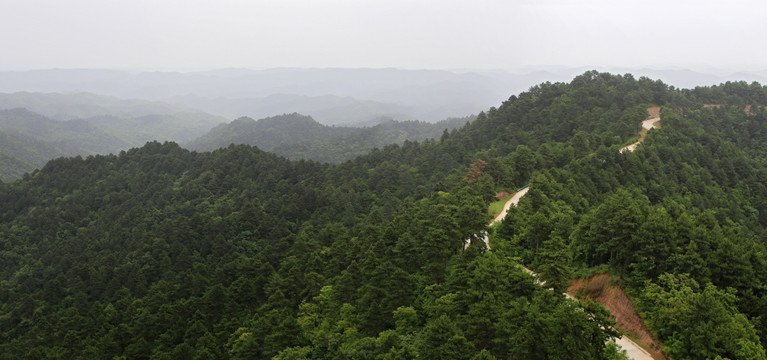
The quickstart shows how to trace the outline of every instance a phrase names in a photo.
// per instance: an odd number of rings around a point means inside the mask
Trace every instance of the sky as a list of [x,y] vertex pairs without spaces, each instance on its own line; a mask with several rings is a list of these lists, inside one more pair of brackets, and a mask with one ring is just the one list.
[[767,2],[738,0],[719,1],[631,0],[465,0],[273,0],[0,0],[0,71],[60,68],[191,71],[222,68],[323,67],[430,69],[537,69],[556,66],[575,67],[726,68],[736,70],[767,69],[767,27],[764,22]]

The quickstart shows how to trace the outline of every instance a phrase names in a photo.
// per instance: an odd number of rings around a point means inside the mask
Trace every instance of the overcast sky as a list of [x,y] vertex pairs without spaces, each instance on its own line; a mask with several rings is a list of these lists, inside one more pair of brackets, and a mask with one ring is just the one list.
[[257,69],[275,67],[393,67],[411,69],[514,69],[553,66],[695,68],[767,69],[767,25],[764,21],[767,11],[767,1],[584,0],[474,0],[468,1],[426,0],[209,0],[0,0],[0,70],[18,70],[52,68],[103,68],[145,70],[197,70],[232,67]]

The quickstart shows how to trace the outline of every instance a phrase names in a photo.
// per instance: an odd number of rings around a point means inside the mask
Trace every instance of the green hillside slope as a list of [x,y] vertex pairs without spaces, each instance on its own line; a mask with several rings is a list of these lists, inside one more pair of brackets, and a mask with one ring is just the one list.
[[11,133],[15,133],[34,138],[60,148],[63,152],[73,155],[85,155],[89,154],[117,152],[121,149],[128,148],[128,143],[84,120],[56,121],[22,108],[7,110],[0,110],[0,130]]
[[29,172],[41,167],[50,159],[66,155],[55,147],[51,145],[33,138],[18,134],[10,134],[0,131],[0,180],[5,182],[19,178],[25,173]]
[[235,144],[244,144],[255,145],[262,149],[269,151],[281,144],[293,144],[330,137],[334,132],[346,134],[353,132],[352,128],[336,128],[320,124],[308,116],[293,113],[261,119],[257,121],[246,117],[237,119],[227,124],[218,125],[208,133],[186,145],[191,149],[199,151],[209,151]]
[[78,100],[85,101],[86,113],[113,111],[115,115],[105,115],[73,120],[55,120],[24,108],[19,108],[0,110],[0,151],[4,159],[0,171],[0,179],[7,181],[17,179],[22,175],[44,165],[46,161],[59,156],[66,156],[116,153],[130,148],[144,145],[147,141],[188,141],[201,135],[223,119],[197,112],[181,112],[166,114],[146,114],[135,117],[121,117],[116,114],[125,114],[142,113],[146,111],[169,111],[174,109],[164,109],[161,103],[121,101],[114,98],[85,94],[72,95],[17,93],[15,94],[0,94],[0,109],[4,103],[23,103],[48,111],[61,108],[78,107]]
[[324,162],[339,163],[369,152],[373,149],[392,144],[401,144],[407,141],[418,141],[440,137],[444,131],[459,128],[475,117],[453,118],[432,124],[418,121],[386,121],[371,127],[343,127],[322,125],[310,117],[294,113],[255,120],[248,118],[237,119],[227,124],[222,124],[213,129],[207,134],[184,145],[195,151],[208,151],[228,146],[230,144],[248,144],[293,159],[304,159]]
[[[516,264],[529,264],[556,287],[573,272],[609,270],[636,300],[647,323],[672,358],[764,358],[767,283],[765,153],[767,89],[758,84],[730,83],[714,88],[678,90],[648,79],[588,72],[567,83],[541,84],[483,113],[465,127],[431,140],[389,145],[339,165],[289,160],[244,144],[207,152],[190,152],[172,143],[153,142],[118,155],[55,159],[25,180],[0,185],[0,322],[0,353],[9,358],[58,358],[405,359],[557,358],[614,359],[621,357],[608,340],[616,335],[609,314],[600,305],[577,303],[540,286]],[[492,251],[480,239],[488,221],[487,208],[497,190],[515,188],[530,182],[530,191],[491,234]],[[638,150],[621,154],[618,149],[636,135],[648,105],[663,105],[661,129],[651,130]],[[703,107],[712,99],[721,107]]]

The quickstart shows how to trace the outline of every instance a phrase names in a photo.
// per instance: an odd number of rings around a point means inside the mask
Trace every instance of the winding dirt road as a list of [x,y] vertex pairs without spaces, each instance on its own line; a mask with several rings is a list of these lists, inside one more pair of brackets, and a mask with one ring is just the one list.
[[[492,220],[491,225],[502,220],[506,215],[511,206],[517,205],[520,199],[525,195],[526,195],[529,190],[529,186],[515,193],[505,204],[500,214],[499,214]],[[489,244],[487,244],[487,245],[489,249]]]
[[[521,190],[517,192],[505,203],[503,208],[501,212],[491,221],[489,225],[492,225],[502,220],[506,215],[511,206],[517,205],[520,199],[529,191],[529,187],[526,187]],[[487,232],[482,232],[482,239],[485,244],[487,249],[490,249],[489,238]],[[464,250],[470,245],[470,239],[467,239],[465,243]]]
[[[654,360],[650,354],[640,346],[629,338],[624,335],[620,338],[616,339],[616,343],[625,351],[629,359],[638,360]],[[528,192],[530,188],[526,187],[513,195],[506,203],[501,213],[492,220],[490,226],[500,221],[506,216],[510,207],[518,204],[519,200]],[[659,108],[655,107],[647,110],[653,117],[642,122],[642,128],[649,130],[657,127],[657,123],[660,121]],[[627,151],[632,152],[636,149],[638,145],[644,141],[644,135],[638,141],[620,149],[620,153]],[[520,264],[525,271],[532,275],[541,286],[545,286],[545,283],[538,279],[538,274]],[[487,233],[483,233],[483,239],[487,248],[490,249],[489,239]],[[578,301],[568,294],[564,294],[567,298]]]
[[[639,345],[625,335],[624,335],[614,341],[625,351],[628,358],[634,360],[654,360],[650,353],[645,350]],[[519,265],[528,273],[535,278],[537,284],[545,287],[545,282],[539,279],[538,274],[526,267]],[[576,298],[565,292],[565,297],[574,301],[578,301]]]
[[[654,117],[650,119],[644,120],[642,123],[642,128],[649,130],[657,127],[657,122],[661,121],[659,115],[658,117]],[[633,152],[639,144],[644,141],[644,135],[639,140],[635,142],[620,149],[621,154],[626,151]]]

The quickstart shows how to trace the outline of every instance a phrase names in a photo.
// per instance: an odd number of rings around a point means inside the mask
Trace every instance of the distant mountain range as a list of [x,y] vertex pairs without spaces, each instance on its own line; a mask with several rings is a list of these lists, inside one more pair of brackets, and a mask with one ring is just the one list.
[[[290,158],[303,158],[338,163],[389,144],[440,137],[443,130],[463,126],[470,117],[542,81],[567,81],[588,68],[553,68],[512,73],[504,71],[463,71],[376,69],[303,69],[285,68],[263,70],[229,69],[194,73],[148,72],[139,73],[105,70],[46,70],[0,73],[0,180],[7,181],[41,166],[49,159],[60,156],[114,153],[154,140],[179,142],[198,150],[210,150],[234,143],[251,144]],[[767,71],[738,72],[725,75],[686,70],[626,69],[607,70],[658,79],[680,88],[717,84],[731,80],[767,82]]]
[[7,181],[19,178],[25,173],[33,171],[34,169],[42,167],[47,161],[54,158],[68,155],[55,146],[35,138],[19,134],[11,134],[0,130],[0,181]]
[[[202,113],[151,114],[134,117],[120,117],[112,115],[100,115],[84,119],[56,120],[24,108],[0,110],[0,180],[9,181],[42,166],[49,160],[56,157],[65,156],[117,153],[123,150],[144,145],[147,141],[158,140],[188,141],[201,135],[220,122],[220,118]],[[54,102],[46,103],[39,99],[42,104],[41,108],[55,111]],[[143,112],[130,111],[126,112],[114,111],[122,114]],[[0,95],[0,102],[7,99]]]
[[[234,144],[249,144],[294,159],[301,158],[324,162],[342,162],[390,144],[401,144],[406,140],[416,141],[440,137],[444,131],[462,127],[474,117],[453,118],[435,123],[387,120],[370,127],[345,127],[322,125],[310,117],[295,113],[265,118],[257,121],[249,118],[241,118],[228,123],[219,123],[220,118],[201,112],[154,114],[145,113],[162,110],[162,106],[137,102],[133,108],[117,106],[121,101],[87,94],[64,95],[54,94],[22,94],[20,102],[18,96],[0,94],[0,103],[11,105],[25,104],[50,114],[62,114],[62,109],[81,114],[94,115],[101,111],[118,113],[126,116],[103,115],[67,120],[56,120],[25,108],[0,110],[0,181],[8,181],[20,178],[23,174],[43,166],[47,161],[56,157],[116,153],[156,140],[184,143],[192,150],[207,151]],[[89,99],[93,102],[76,103],[73,99]],[[98,99],[109,100],[99,104]],[[128,114],[139,115],[127,118]]]
[[371,127],[341,127],[322,125],[309,116],[294,113],[255,120],[243,117],[226,124],[219,125],[203,136],[184,145],[190,149],[200,151],[209,151],[235,144],[248,144],[292,159],[308,159],[323,162],[342,162],[390,144],[402,144],[405,140],[416,141],[441,137],[442,133],[464,126],[475,117],[453,118],[434,123],[414,121],[386,121]]
[[0,111],[0,131],[15,135],[20,135],[38,140],[54,146],[67,155],[83,155],[114,152],[129,147],[131,144],[85,120],[56,121],[23,108]]
[[[519,70],[515,72],[478,70],[448,71],[440,70],[364,69],[325,68],[319,69],[284,68],[260,70],[232,69],[188,73],[168,72],[140,72],[76,69],[59,69],[16,72],[0,72],[0,92],[95,93],[127,99],[139,99],[156,101],[141,105],[156,108],[153,115],[165,110],[203,111],[230,119],[243,116],[261,118],[277,114],[297,112],[312,115],[315,120],[325,125],[372,125],[385,119],[435,122],[450,117],[477,114],[543,81],[557,82],[568,81],[590,67]],[[726,75],[681,69],[609,68],[604,70],[614,73],[630,73],[637,77],[646,76],[682,88],[716,84],[732,80],[767,82],[767,71],[733,72]],[[26,106],[31,110],[56,118],[95,116],[82,113],[99,110],[91,108],[61,109],[61,113],[53,114]]]
[[[12,93],[0,93],[0,109],[25,108],[55,120],[67,120],[109,115],[119,117],[138,117],[147,115],[189,113],[198,112],[192,108],[186,106],[164,102],[135,99],[122,99],[112,96],[93,94],[95,93],[73,92],[52,93],[48,92],[30,92],[23,91]],[[216,121],[224,121],[223,117]]]
[[127,99],[159,100],[182,105],[232,119],[243,116],[260,118],[277,114],[297,112],[310,114],[322,124],[371,125],[385,119],[435,122],[449,117],[464,116],[484,110],[508,98],[511,94],[527,89],[534,81],[522,81],[522,86],[513,86],[518,78],[505,73],[460,73],[428,70],[370,69],[272,69],[268,70],[228,70],[192,73],[136,73],[96,70],[45,70],[22,72],[0,72],[0,92],[14,92],[25,91],[63,93],[84,92],[114,96]]
[[244,116],[255,118],[264,118],[277,114],[295,112],[305,114],[310,114],[317,119],[322,119],[321,123],[329,125],[336,125],[359,126],[374,125],[382,121],[398,118],[408,118],[413,109],[408,106],[398,104],[356,99],[334,95],[309,96],[305,95],[275,94],[264,97],[256,98],[239,98],[235,99],[223,98],[206,98],[194,95],[175,97],[169,100],[174,103],[196,108],[212,114],[217,114],[232,119]]
[[[591,68],[551,68],[543,70],[502,71],[470,70],[465,71],[381,69],[351,69],[335,68],[313,69],[285,68],[260,70],[232,69],[188,73],[168,72],[134,72],[108,70],[60,69],[13,72],[0,72],[0,92],[19,92],[24,91],[68,94],[86,92],[132,99],[151,100],[137,107],[127,102],[138,100],[115,100],[109,105],[110,111],[139,109],[152,114],[185,111],[203,111],[229,119],[245,116],[257,119],[278,114],[297,112],[310,115],[321,124],[358,126],[373,125],[386,119],[434,122],[447,118],[479,113],[541,82],[567,81]],[[605,70],[615,73],[626,73],[658,79],[676,87],[689,88],[699,85],[712,85],[731,80],[767,82],[767,71],[743,72],[721,75],[687,70],[613,68]],[[53,95],[35,107],[23,105],[29,109],[57,119],[90,117],[98,115],[139,116],[134,114],[103,113],[102,109],[86,106],[62,107]],[[50,101],[54,104],[55,112],[39,108],[47,106]],[[11,108],[20,106],[9,106],[0,101],[0,108]],[[94,95],[77,94],[84,98]]]

